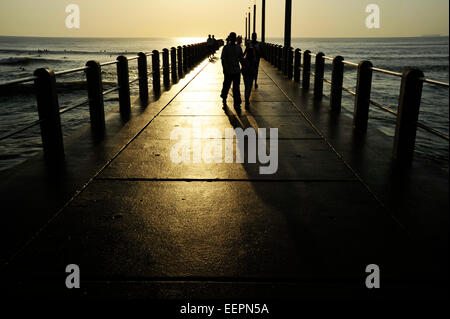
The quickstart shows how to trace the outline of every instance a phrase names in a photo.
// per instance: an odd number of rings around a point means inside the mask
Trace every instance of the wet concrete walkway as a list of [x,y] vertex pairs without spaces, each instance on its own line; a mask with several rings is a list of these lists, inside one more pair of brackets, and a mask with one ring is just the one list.
[[[174,88],[178,91],[157,114],[98,172],[83,191],[72,199],[60,212],[10,263],[6,273],[11,284],[10,293],[67,297],[192,298],[231,298],[236,297],[287,298],[333,298],[414,295],[418,290],[412,278],[424,272],[411,235],[376,196],[351,166],[324,136],[274,78],[277,71],[263,61],[259,74],[259,87],[252,95],[250,109],[237,116],[232,107],[224,113],[219,95],[223,78],[219,59],[212,63],[204,63],[196,76],[184,87]],[[175,142],[169,139],[173,128],[215,128],[224,133],[225,128],[278,128],[279,138],[278,171],[272,175],[259,175],[260,164],[218,163],[172,163],[169,153]],[[369,291],[365,286],[365,267],[370,264],[380,265],[385,289],[380,292]],[[81,269],[82,287],[78,290],[68,290],[64,288],[65,266],[76,263]],[[200,138],[202,147],[211,142],[210,138]]]

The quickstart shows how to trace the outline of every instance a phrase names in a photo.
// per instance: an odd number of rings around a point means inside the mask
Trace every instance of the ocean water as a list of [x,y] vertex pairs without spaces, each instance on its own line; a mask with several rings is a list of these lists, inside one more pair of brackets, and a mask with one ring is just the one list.
[[[58,71],[84,66],[86,61],[94,59],[103,62],[112,61],[119,55],[134,56],[139,52],[144,52],[204,41],[204,38],[168,38],[164,39],[146,38],[77,38],[0,37],[0,82],[31,76],[34,70],[41,67],[48,67]],[[449,82],[449,37],[419,38],[339,39],[309,39],[294,38],[291,45],[295,48],[308,49],[315,53],[321,51],[329,56],[342,55],[347,61],[358,62],[364,59],[369,60],[377,67],[399,72],[409,67],[421,68],[427,78]],[[7,91],[0,89],[0,137],[38,119],[32,82],[8,87]],[[24,161],[41,150],[39,126],[30,129],[0,142],[0,171],[8,169]],[[449,130],[449,93],[447,89],[425,84],[423,94],[420,117],[421,122],[447,135]],[[85,76],[83,72],[57,77],[59,102],[61,108],[86,99]],[[372,99],[395,110],[397,108],[400,85],[400,78],[382,74],[374,73],[372,93]],[[444,169],[448,170],[448,142],[419,129],[416,144],[416,152],[440,163]],[[61,115],[64,135],[68,136],[89,122],[88,105]],[[395,131],[395,117],[372,107],[370,111],[369,123],[388,136],[393,136]],[[105,90],[116,85],[116,67],[112,65],[103,68],[103,81]],[[356,69],[346,66],[345,71],[344,86],[354,91],[356,84]],[[111,111],[118,106],[117,92],[105,96],[105,112]],[[353,97],[343,92],[343,113],[352,116],[353,108]],[[130,79],[137,77],[137,61],[129,61]],[[283,38],[268,38],[267,42],[283,44]],[[137,82],[131,84],[131,94],[138,94]],[[329,62],[327,64],[325,78],[331,78]],[[329,86],[324,84],[324,94],[329,95]]]
[[[314,53],[322,52],[331,57],[343,56],[345,60],[358,63],[362,60],[369,60],[376,67],[402,73],[406,69],[410,67],[418,68],[424,72],[426,78],[449,83],[449,37],[417,37],[415,38],[390,38],[326,39],[292,38],[292,47],[310,51]],[[449,132],[449,88],[424,83],[419,119],[420,122],[448,136]],[[415,152],[419,155],[438,162],[447,172],[449,165],[449,142],[418,128]],[[401,80],[399,77],[374,72],[371,96],[372,100],[397,111]],[[396,117],[375,107],[371,107],[369,114],[369,124],[374,126],[387,136],[393,137],[395,133]],[[344,87],[356,91],[357,68],[346,65],[344,69]],[[348,93],[343,92],[342,107],[346,116],[353,117],[354,97]],[[331,80],[331,61],[326,61],[325,70],[325,78]],[[268,38],[267,42],[284,45],[283,38]],[[324,94],[330,96],[330,85],[324,82]],[[312,56],[311,63],[314,70],[314,60]]]

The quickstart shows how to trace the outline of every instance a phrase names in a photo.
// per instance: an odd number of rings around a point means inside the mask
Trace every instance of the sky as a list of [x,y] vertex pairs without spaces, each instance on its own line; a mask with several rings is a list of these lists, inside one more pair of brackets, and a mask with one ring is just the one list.
[[[250,6],[253,16],[253,3],[257,3],[257,33],[261,30],[261,0],[90,0],[1,0],[0,5],[0,35],[19,36],[99,37],[202,37],[210,33],[220,39],[232,31],[244,35],[245,16]],[[448,35],[449,23],[449,0],[293,0],[292,23],[292,37],[398,37],[419,36],[433,34]],[[266,0],[266,37],[282,37],[284,33],[284,18],[285,0]],[[367,15],[365,9],[368,4],[377,4],[380,9],[380,29],[367,29],[365,22]],[[68,14],[65,10],[68,4],[77,4],[80,9],[80,28],[67,29],[65,21]]]

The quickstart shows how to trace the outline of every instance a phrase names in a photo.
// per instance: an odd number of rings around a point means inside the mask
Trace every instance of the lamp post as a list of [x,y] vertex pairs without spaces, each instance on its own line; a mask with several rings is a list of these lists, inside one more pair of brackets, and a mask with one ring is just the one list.
[[250,41],[251,35],[251,18],[250,7],[247,9],[249,9],[248,16],[248,38]]
[[250,7],[248,7],[248,37],[249,41],[252,35],[251,26],[252,21],[251,16],[252,16],[250,12]]
[[256,0],[255,1],[253,8],[253,33],[256,33]]
[[262,12],[261,29],[261,42],[264,43],[265,43],[265,0],[262,0]]
[[248,19],[246,15],[245,20],[245,40],[247,41],[248,32],[247,27],[247,23],[248,25],[247,19]]
[[291,46],[291,27],[292,5],[292,0],[286,0],[285,11],[285,24],[284,45],[284,50],[283,59],[284,57],[283,66],[283,73],[287,75],[288,57],[288,53]]

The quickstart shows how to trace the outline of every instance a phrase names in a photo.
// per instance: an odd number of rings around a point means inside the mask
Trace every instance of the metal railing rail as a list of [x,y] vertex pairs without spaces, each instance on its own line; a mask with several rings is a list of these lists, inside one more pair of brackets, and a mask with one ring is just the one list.
[[41,124],[44,120],[36,120],[18,129],[8,133],[0,137],[0,141],[6,139],[23,132],[37,125]]

